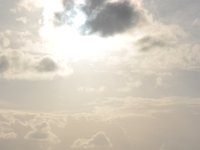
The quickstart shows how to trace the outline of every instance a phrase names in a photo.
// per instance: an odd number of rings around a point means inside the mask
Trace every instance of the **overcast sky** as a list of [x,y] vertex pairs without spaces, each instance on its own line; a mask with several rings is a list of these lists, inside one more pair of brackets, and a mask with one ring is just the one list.
[[0,0],[0,149],[5,150],[115,150],[200,150],[200,145],[200,61],[200,0],[194,0],[75,0]]

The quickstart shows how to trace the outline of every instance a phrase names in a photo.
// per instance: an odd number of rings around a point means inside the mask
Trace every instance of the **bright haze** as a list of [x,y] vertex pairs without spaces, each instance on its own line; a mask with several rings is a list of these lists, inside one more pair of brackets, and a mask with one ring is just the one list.
[[200,150],[200,42],[200,0],[194,0],[0,0],[0,150]]

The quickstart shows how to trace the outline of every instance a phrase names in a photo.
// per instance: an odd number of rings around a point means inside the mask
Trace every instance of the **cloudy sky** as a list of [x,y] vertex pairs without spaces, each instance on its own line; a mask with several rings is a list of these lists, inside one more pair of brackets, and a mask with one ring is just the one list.
[[200,58],[200,0],[195,0],[0,0],[0,149],[5,150],[127,150],[200,150],[200,145]]

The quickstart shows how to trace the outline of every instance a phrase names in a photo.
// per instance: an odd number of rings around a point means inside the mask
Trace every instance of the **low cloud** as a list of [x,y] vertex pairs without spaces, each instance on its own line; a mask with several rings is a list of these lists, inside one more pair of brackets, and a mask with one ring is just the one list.
[[16,18],[16,21],[20,22],[24,24],[27,24],[27,18],[25,17],[18,17],[20,18]]
[[[193,150],[199,150],[200,146],[198,140],[200,138],[199,129],[200,122],[199,118],[200,114],[200,104],[199,99],[186,98],[182,97],[156,98],[144,98],[128,97],[126,98],[112,97],[105,100],[100,99],[99,103],[94,104],[94,111],[90,113],[70,114],[64,112],[54,113],[29,112],[9,110],[0,110],[0,149],[18,149],[25,150],[28,146],[32,150],[41,149],[41,145],[52,150],[63,149],[84,149],[103,150],[114,149],[119,150],[124,149],[128,150],[139,149],[145,150],[166,149],[176,149],[187,150],[193,148]],[[23,142],[23,147],[18,144]]]
[[106,135],[104,132],[98,132],[90,138],[86,139],[79,139],[77,140],[73,143],[72,148],[78,148],[82,149],[85,148],[83,149],[88,148],[105,148],[112,147],[111,141],[110,140]]
[[53,59],[47,57],[45,58],[44,58],[41,60],[40,61],[36,67],[36,70],[40,72],[53,72],[57,70],[58,68],[57,64],[56,63]]
[[52,58],[45,56],[42,54],[33,54],[26,52],[17,52],[16,50],[8,49],[8,50],[1,53],[0,54],[0,78],[13,79],[46,79],[53,78],[56,76],[67,76],[69,75],[73,72],[71,68],[64,62],[58,62]]
[[44,141],[51,142],[57,144],[55,143],[59,143],[59,140],[57,136],[53,133],[52,132],[50,129],[52,129],[47,125],[49,124],[44,123],[40,123],[42,124],[38,124],[37,127],[36,125],[34,129],[26,134],[25,139],[32,140],[40,141]]
[[9,140],[10,139],[15,139],[17,136],[15,132],[0,132],[0,139],[5,139]]
[[9,67],[9,62],[7,57],[5,56],[0,56],[0,73],[2,73],[6,71]]

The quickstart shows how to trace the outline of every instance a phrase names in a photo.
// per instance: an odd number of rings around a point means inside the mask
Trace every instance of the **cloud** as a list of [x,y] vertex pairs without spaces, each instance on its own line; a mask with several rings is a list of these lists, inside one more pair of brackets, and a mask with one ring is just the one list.
[[[103,37],[107,36],[111,36],[120,33],[122,33],[133,27],[137,26],[137,25],[140,21],[142,17],[142,13],[138,8],[136,4],[129,1],[121,1],[109,2],[106,0],[86,0],[85,2],[81,3],[74,2],[74,3],[70,1],[63,1],[64,10],[59,12],[55,12],[54,16],[55,18],[54,23],[57,25],[66,24],[66,23],[70,26],[76,24],[74,20],[78,15],[82,14],[85,18],[83,22],[79,28],[80,31],[85,34],[96,34],[96,33]],[[80,17],[79,20],[80,22]]]
[[6,34],[0,33],[0,38],[1,42],[0,43],[0,47],[5,48],[10,46],[11,42],[9,38],[4,35]]
[[100,131],[101,132],[98,132],[90,138],[86,139],[79,139],[77,140],[73,143],[72,148],[82,148],[80,149],[85,148],[83,149],[88,148],[103,148],[112,147],[112,145],[109,138],[107,137],[105,133]]
[[24,24],[28,23],[27,22],[27,18],[25,17],[20,17],[15,19],[17,20],[15,21],[18,21]]
[[148,36],[144,37],[142,39],[138,40],[138,43],[137,43],[140,47],[140,51],[144,51],[143,52],[154,49],[159,48],[161,49],[162,48],[170,46],[168,41],[167,41],[160,36],[161,37],[157,37]]
[[9,62],[7,57],[5,56],[0,56],[0,73],[2,73],[6,71],[9,67]]
[[38,65],[36,66],[36,70],[40,72],[53,72],[57,70],[58,68],[58,67],[55,61],[50,58],[46,57],[47,58],[43,58],[42,61],[41,59]]
[[[102,62],[109,59],[111,60],[105,63],[110,63],[110,67],[116,66],[121,69],[130,68],[133,70],[147,71],[145,70],[153,71],[164,70],[196,68],[199,66],[198,51],[189,53],[187,49],[193,49],[194,45],[190,42],[186,43],[187,35],[182,27],[176,24],[166,24],[160,20],[159,20],[145,8],[142,2],[132,1],[113,1],[87,0],[80,4],[77,2],[64,1],[62,5],[64,10],[60,9],[59,11],[53,11],[55,21],[64,27],[69,27],[69,31],[71,26],[73,31],[73,19],[82,14],[86,17],[83,24],[79,29],[89,37],[93,38],[93,34],[97,34],[97,36],[105,37],[112,36],[108,38],[104,38],[106,44],[100,51],[104,51],[105,47],[107,56]],[[69,32],[67,31],[60,36],[67,37]],[[93,46],[87,40],[85,45]],[[91,48],[99,49],[101,48],[95,46]],[[121,53],[116,54],[117,50]],[[122,66],[125,68],[121,68],[117,66]],[[127,33],[122,35],[121,33]],[[111,53],[114,51],[115,54]],[[144,52],[143,54],[139,52]]]
[[79,87],[77,90],[77,91],[82,92],[88,93],[92,93],[95,92],[93,93],[98,92],[96,93],[100,92],[98,93],[105,92],[106,91],[106,87],[102,86],[98,87],[94,88],[96,87]]
[[0,120],[0,140],[8,140],[15,139],[17,138],[17,134],[14,130],[12,126],[12,125],[14,122],[14,118],[11,114],[11,116],[6,113],[3,111],[1,111]]
[[51,132],[50,127],[49,128],[48,124],[44,123],[40,123],[42,124],[39,124],[36,126],[35,127],[32,131],[28,132],[25,136],[25,139],[29,140],[44,141],[45,141],[57,144],[57,142],[58,144],[60,140],[58,138],[55,134]]
[[[25,150],[28,146],[29,150],[42,149],[41,146],[48,145],[52,150],[65,149],[87,149],[100,150],[114,149],[119,150],[124,149],[128,150],[139,149],[143,150],[168,149],[176,149],[187,150],[193,148],[193,150],[199,150],[200,146],[198,140],[200,137],[199,131],[200,119],[200,103],[199,98],[171,97],[165,98],[141,98],[129,97],[125,98],[111,97],[108,99],[101,100],[93,106],[94,110],[86,113],[81,113],[69,114],[65,112],[51,112],[47,113],[10,110],[0,110],[0,149],[7,149],[7,147],[12,146],[9,149],[18,149]],[[19,143],[23,143],[23,147]],[[16,133],[17,137],[14,136]]]
[[[104,43],[110,43],[104,48],[109,49],[119,49],[122,51],[111,58],[116,56],[116,60],[106,61],[106,58],[101,62],[112,63],[118,67],[124,65],[123,69],[128,68],[133,69],[130,71],[139,70],[149,70],[181,68],[197,68],[199,65],[198,49],[196,52],[187,52],[187,49],[192,49],[192,46],[190,47],[183,48],[183,42],[177,42],[177,39],[181,39],[177,34],[179,31],[178,26],[173,28],[172,25],[166,25],[152,15],[150,11],[145,14],[146,9],[143,5],[138,6],[135,1],[128,0],[124,1],[114,0],[116,1],[100,0],[87,0],[81,4],[76,1],[68,0],[63,0],[62,2],[58,1],[53,1],[44,3],[43,15],[41,19],[41,12],[37,12],[38,17],[36,22],[40,21],[40,25],[37,30],[44,25],[48,33],[49,37],[55,37],[56,40],[63,39],[58,43],[64,44],[65,50],[70,52],[71,48],[76,47],[77,38],[68,44],[66,43],[67,37],[71,38],[74,34],[67,31],[68,29],[64,27],[66,33],[55,35],[57,27],[53,27],[48,30],[48,27],[52,25],[53,18],[61,22],[75,18],[77,13],[85,13],[86,19],[82,29],[91,34],[98,34],[102,36],[110,36],[118,34],[118,36],[106,39],[105,42],[100,43],[99,45],[104,45]],[[52,76],[60,75],[62,71],[61,72],[60,62],[54,58],[48,61],[42,59],[46,56],[31,56],[26,55],[17,63],[9,56],[5,54],[9,63],[6,70],[1,70],[1,76],[4,71],[4,77],[12,76],[14,78],[18,78],[24,76],[38,76],[36,77],[42,76],[46,73],[47,77]],[[39,33],[37,32],[32,32],[28,31],[20,32],[21,28],[17,27],[15,27],[20,31],[11,31],[12,27],[1,39],[5,42],[1,42],[2,47],[9,47],[14,49],[17,51],[29,51],[30,53],[41,52],[48,52],[42,42],[37,41],[36,38],[42,41],[46,40],[35,37],[32,33]],[[43,1],[21,0],[19,6],[24,8],[30,11],[32,6],[39,8],[41,8]],[[90,49],[97,49],[101,52],[101,46],[96,46],[99,42],[96,44],[91,44],[90,40],[86,41],[88,44],[83,40],[84,45],[90,45],[79,52],[83,52],[91,45],[95,45]],[[135,31],[126,32],[131,36],[122,36],[117,33],[123,33],[132,28],[137,27],[137,33],[132,33]],[[144,54],[144,56],[138,56],[136,50],[148,52],[151,50],[156,50],[156,52]],[[141,27],[140,25],[143,14],[148,20],[145,25]],[[17,20],[24,20],[24,18],[19,16]],[[105,52],[108,53],[105,57],[109,57],[109,50]],[[92,40],[97,41],[91,36],[90,36]],[[29,26],[29,20],[26,25]],[[119,64],[116,65],[114,61],[115,61]],[[87,49],[84,53],[88,53]],[[105,51],[103,46],[102,51]],[[21,14],[19,15],[23,16],[25,15]],[[50,32],[55,30],[55,32]],[[123,43],[118,45],[118,43]],[[115,45],[111,47],[110,45]],[[28,62],[30,57],[30,62]]]
[[106,3],[104,7],[103,5],[103,8],[98,11],[99,10],[93,10],[90,15],[89,13],[88,19],[84,28],[86,28],[86,32],[88,29],[90,34],[95,33],[100,33],[101,36],[110,36],[115,34],[124,32],[130,28],[137,25],[138,21],[139,23],[140,14],[135,6],[131,4],[127,1],[123,1],[125,2],[120,2]]
[[17,136],[15,132],[0,132],[0,139],[5,139],[9,140],[10,139],[15,139]]
[[[0,109],[0,149],[19,149],[23,150],[27,149],[27,148],[31,150],[40,149],[44,149],[53,150],[52,147],[60,143],[60,138],[56,135],[59,134],[59,129],[61,129],[64,127],[60,124],[65,124],[66,126],[66,122],[62,120],[67,118],[66,117],[65,115],[57,115],[53,113],[44,113],[34,112],[22,111],[10,109]],[[53,129],[58,129],[55,134],[53,130]],[[23,145],[20,144],[23,143]]]
[[17,5],[17,10],[21,11],[23,9],[27,11],[32,12],[39,9],[40,8],[42,8],[44,1],[42,0],[20,0]]
[[72,69],[68,66],[68,64],[63,61],[59,61],[59,62],[55,59],[50,57],[43,54],[34,54],[23,51],[18,51],[11,49],[7,49],[7,51],[2,51],[2,53],[0,53],[0,78],[13,79],[51,79],[55,77],[56,76],[67,76],[73,73]]
[[101,6],[105,6],[104,5],[106,1],[107,0],[86,0],[85,4],[86,2],[86,4],[83,8],[88,15],[90,13],[94,10],[98,10],[96,9],[103,7]]
[[196,27],[200,27],[200,19],[198,18],[197,18],[193,21],[192,25]]
[[68,10],[72,8],[75,3],[75,1],[71,0],[62,0],[62,3],[66,10]]

